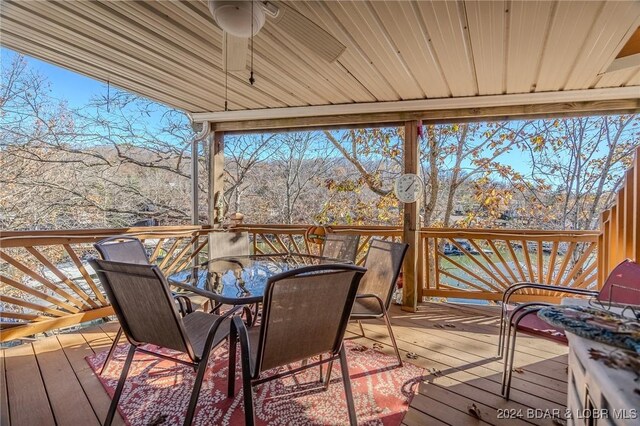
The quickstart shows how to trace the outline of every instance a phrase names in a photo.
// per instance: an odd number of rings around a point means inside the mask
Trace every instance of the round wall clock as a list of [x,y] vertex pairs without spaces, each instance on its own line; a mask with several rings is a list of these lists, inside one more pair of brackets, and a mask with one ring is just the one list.
[[416,202],[422,193],[423,187],[423,183],[420,177],[415,174],[403,174],[396,179],[394,189],[395,194],[399,201],[406,203]]

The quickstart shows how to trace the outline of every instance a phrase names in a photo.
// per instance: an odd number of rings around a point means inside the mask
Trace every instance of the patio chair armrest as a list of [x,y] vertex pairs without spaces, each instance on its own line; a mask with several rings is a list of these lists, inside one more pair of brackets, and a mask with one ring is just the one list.
[[380,308],[384,310],[385,309],[384,302],[380,297],[374,294],[358,294],[356,295],[356,299],[358,299],[373,298],[377,300],[380,306]]
[[510,321],[512,321],[520,311],[526,310],[526,313],[538,311],[544,307],[548,306],[552,306],[554,304],[543,302],[528,302],[530,303],[525,303],[516,307],[513,311],[510,312]]
[[174,293],[175,294],[172,294],[173,297],[178,303],[179,310],[182,317],[183,317],[193,312],[193,306],[191,301],[187,296],[183,295],[179,295]]
[[239,339],[240,343],[243,369],[243,375],[245,367],[248,369],[247,374],[253,379],[255,366],[253,364],[254,359],[250,356],[251,352],[250,343],[246,325],[240,316],[234,316],[232,319],[230,331],[231,334],[230,339],[230,344],[235,344]]
[[504,291],[502,303],[504,304],[508,303],[511,296],[521,290],[526,289],[537,289],[560,292],[563,293],[590,296],[596,296],[600,293],[597,291],[559,286],[550,285],[528,282],[519,282],[510,286]]
[[[207,340],[206,338],[203,354],[209,354],[212,345],[216,334],[221,324],[226,320],[232,318],[231,321],[234,319],[239,317],[233,315],[243,307],[241,306],[235,306],[235,307],[226,312],[218,317],[214,323],[212,324],[207,332]],[[230,324],[230,332],[232,326]]]

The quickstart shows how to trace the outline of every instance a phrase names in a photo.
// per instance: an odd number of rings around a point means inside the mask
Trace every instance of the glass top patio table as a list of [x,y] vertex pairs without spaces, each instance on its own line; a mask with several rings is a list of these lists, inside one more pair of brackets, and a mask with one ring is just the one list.
[[311,265],[352,263],[349,261],[312,255],[279,253],[278,254],[235,256],[217,258],[177,272],[167,277],[177,294],[189,292],[203,296],[222,304],[237,305],[253,304],[262,301],[267,281],[271,277],[280,273]]

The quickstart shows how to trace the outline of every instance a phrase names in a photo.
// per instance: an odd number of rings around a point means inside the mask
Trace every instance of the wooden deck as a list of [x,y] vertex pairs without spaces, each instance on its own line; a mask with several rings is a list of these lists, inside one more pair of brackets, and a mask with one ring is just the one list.
[[[498,410],[508,408],[520,410],[526,418],[528,409],[564,409],[566,403],[567,347],[524,335],[519,341],[511,402],[505,402],[500,394],[501,363],[496,360],[498,321],[495,308],[437,303],[421,304],[419,313],[406,313],[394,306],[391,316],[397,338],[404,357],[410,352],[417,355],[416,359],[406,360],[425,368],[425,379],[420,385],[404,420],[405,425],[449,425],[554,424],[551,419],[529,418],[514,420],[498,418]],[[107,350],[117,329],[116,322],[42,339],[2,351],[0,359],[0,406],[3,425],[98,425],[105,416],[110,400],[84,358],[92,353]],[[366,338],[358,337],[357,325],[350,327],[349,337],[367,346],[382,344],[384,352],[393,353],[382,321],[363,322]],[[117,417],[115,424],[123,424],[122,419]]]

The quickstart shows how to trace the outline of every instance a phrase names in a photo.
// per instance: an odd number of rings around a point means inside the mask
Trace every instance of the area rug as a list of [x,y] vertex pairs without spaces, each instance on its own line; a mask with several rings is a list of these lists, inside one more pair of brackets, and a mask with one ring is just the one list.
[[[258,425],[348,425],[348,416],[339,364],[336,360],[333,368],[331,382],[326,392],[319,385],[319,367],[307,369],[295,375],[267,382],[254,388],[254,401],[256,418]],[[351,342],[346,342],[347,355],[358,424],[369,425],[399,425],[407,410],[416,385],[422,377],[423,369],[408,363],[401,368],[394,367],[397,362],[396,358]],[[127,425],[167,425],[182,424],[190,396],[195,376],[193,368],[140,353],[136,353],[119,405],[119,410]],[[227,376],[227,348],[220,348],[212,354],[200,394],[197,411],[194,420],[194,425],[244,425],[244,413],[240,365],[236,370],[236,397],[226,398]],[[114,359],[101,377],[98,373],[106,357],[107,351],[87,357],[87,362],[98,376],[109,395],[113,395],[126,355],[128,345],[122,345],[117,348]]]

